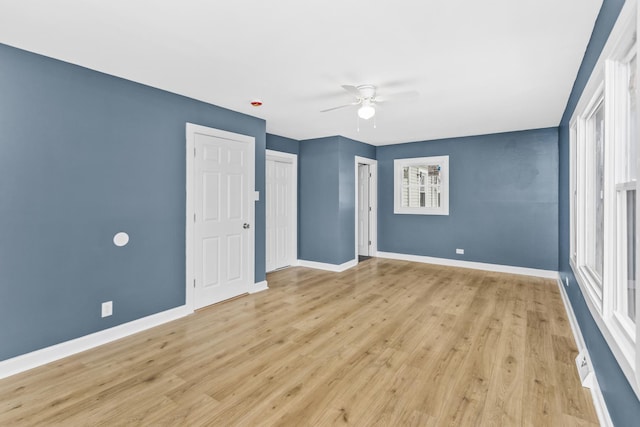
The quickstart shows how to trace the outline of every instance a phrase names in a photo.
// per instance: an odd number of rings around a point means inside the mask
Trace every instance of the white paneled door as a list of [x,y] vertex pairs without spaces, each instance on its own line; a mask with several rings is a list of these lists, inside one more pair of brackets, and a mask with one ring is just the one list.
[[253,281],[253,202],[253,142],[218,136],[227,133],[197,126],[192,134],[194,145],[194,223],[193,260],[195,293],[194,298],[194,308],[200,308],[248,292]]
[[369,249],[370,247],[370,227],[369,223],[370,215],[370,172],[368,164],[358,164],[358,219],[357,223],[358,227],[358,255],[366,256],[370,255]]
[[296,227],[294,198],[296,174],[294,172],[294,163],[289,159],[284,159],[267,156],[266,167],[266,270],[271,271],[291,265],[295,261],[297,240],[294,228]]

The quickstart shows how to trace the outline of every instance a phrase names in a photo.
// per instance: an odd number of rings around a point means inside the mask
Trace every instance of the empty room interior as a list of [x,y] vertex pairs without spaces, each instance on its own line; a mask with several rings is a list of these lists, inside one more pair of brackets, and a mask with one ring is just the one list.
[[636,285],[639,207],[636,185],[640,159],[637,59],[638,0],[388,2],[372,1],[91,1],[1,0],[0,5],[0,425],[194,425],[633,426],[640,420],[640,298]]

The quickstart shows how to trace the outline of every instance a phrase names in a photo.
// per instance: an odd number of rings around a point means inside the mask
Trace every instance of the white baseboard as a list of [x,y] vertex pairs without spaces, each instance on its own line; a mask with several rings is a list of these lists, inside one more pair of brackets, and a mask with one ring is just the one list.
[[304,267],[330,271],[335,272],[342,272],[347,270],[357,265],[358,263],[357,259],[354,259],[339,265],[333,264],[323,263],[312,261],[302,260],[298,260],[298,265]]
[[567,294],[560,276],[558,273],[557,282],[561,296],[568,317],[569,323],[579,352],[586,348],[586,344],[585,343],[578,323],[569,300],[568,294]]
[[548,278],[556,279],[559,276],[557,271],[503,265],[475,262],[451,259],[414,255],[407,254],[393,253],[378,251],[376,255],[380,258],[384,258],[424,263],[457,267],[474,269],[497,272]]
[[0,362],[0,379],[5,378],[72,355],[128,336],[194,313],[185,305],[155,314],[88,335],[8,359]]
[[[575,342],[579,352],[584,353],[587,359],[589,366],[593,367],[581,330],[560,276],[558,274],[557,282],[573,334]],[[590,389],[595,409],[601,426],[606,427],[613,427],[613,424],[595,373],[594,371],[590,376]]]
[[249,290],[249,293],[252,294],[264,291],[269,289],[268,286],[268,282],[266,280],[259,282],[255,283],[253,287]]

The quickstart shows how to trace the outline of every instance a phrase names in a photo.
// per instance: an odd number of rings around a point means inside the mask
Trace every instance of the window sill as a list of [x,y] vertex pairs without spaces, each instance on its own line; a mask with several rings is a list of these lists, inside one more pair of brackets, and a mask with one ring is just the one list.
[[421,215],[436,215],[449,216],[449,210],[430,208],[410,208],[400,208],[394,209],[394,214],[400,214]]

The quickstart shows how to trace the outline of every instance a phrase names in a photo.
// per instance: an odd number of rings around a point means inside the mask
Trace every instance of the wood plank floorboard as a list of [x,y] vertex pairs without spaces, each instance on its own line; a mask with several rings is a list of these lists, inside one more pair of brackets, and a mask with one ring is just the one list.
[[577,352],[556,281],[531,277],[373,258],[345,272],[335,273],[295,267],[268,274],[269,290],[205,308],[192,315],[0,381],[0,426],[58,425],[249,426],[595,426],[598,422],[588,389],[581,387],[573,360]]

